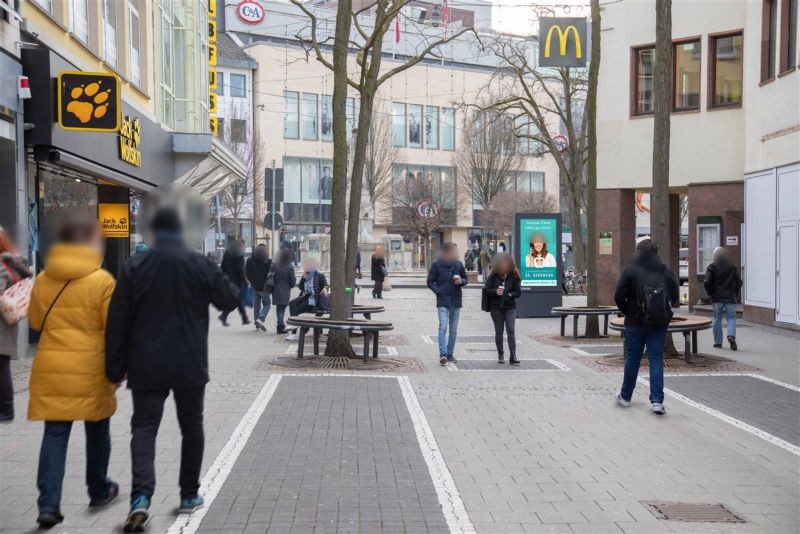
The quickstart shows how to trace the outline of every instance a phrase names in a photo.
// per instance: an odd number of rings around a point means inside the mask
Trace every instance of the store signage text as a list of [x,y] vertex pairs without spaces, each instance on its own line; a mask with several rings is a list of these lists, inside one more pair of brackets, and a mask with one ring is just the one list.
[[122,120],[119,132],[119,143],[120,159],[137,167],[141,167],[141,152],[139,148],[141,140],[141,123],[139,118],[132,119],[126,115]]
[[119,79],[116,75],[102,72],[63,71],[57,75],[57,116],[59,126],[66,130],[100,132],[118,132],[120,125],[120,84]]
[[[585,67],[586,59],[582,48],[587,41],[587,23],[585,18],[573,17],[541,17],[539,24],[539,64],[543,67]],[[554,47],[554,38],[556,42]]]
[[258,24],[264,19],[265,15],[264,7],[252,0],[244,0],[237,5],[237,15],[242,21],[248,24]]
[[424,199],[419,201],[416,205],[416,212],[417,218],[424,219],[430,219],[434,218],[438,216],[440,212],[440,206],[436,203],[429,199]]
[[129,208],[128,204],[120,204],[100,203],[98,206],[98,217],[102,230],[103,236],[111,238],[125,238],[129,237]]
[[217,63],[217,40],[216,21],[217,9],[216,0],[209,0],[208,15],[208,35],[209,49],[208,70],[209,92],[208,111],[209,109],[209,123],[210,131],[214,136],[218,136],[217,99],[216,91],[218,86],[218,75],[216,67]]

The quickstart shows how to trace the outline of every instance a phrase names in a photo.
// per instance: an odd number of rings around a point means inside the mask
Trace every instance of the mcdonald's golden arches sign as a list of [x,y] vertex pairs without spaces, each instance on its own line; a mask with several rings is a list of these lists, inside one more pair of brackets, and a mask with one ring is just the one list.
[[539,19],[539,65],[543,67],[585,67],[590,45],[587,34],[587,22],[585,18],[567,17],[544,17]]

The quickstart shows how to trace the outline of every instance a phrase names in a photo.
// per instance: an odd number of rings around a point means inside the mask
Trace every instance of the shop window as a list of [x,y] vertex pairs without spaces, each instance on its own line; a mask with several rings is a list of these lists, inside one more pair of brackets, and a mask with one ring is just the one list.
[[223,118],[218,118],[217,121],[218,125],[217,130],[217,136],[220,140],[224,141],[226,139],[225,130],[225,119]]
[[230,96],[235,97],[246,97],[246,76],[239,74],[229,74]]
[[315,94],[303,93],[301,99],[301,109],[302,117],[301,121],[302,127],[302,138],[306,140],[315,140],[318,138],[317,129],[317,95]]
[[225,95],[225,76],[223,71],[217,71],[217,84],[216,93],[219,95]]
[[742,64],[743,38],[741,32],[731,34],[711,36],[709,39],[711,72],[709,77],[711,101],[708,106],[715,108],[731,106],[736,107],[740,106],[742,102]]
[[293,139],[299,139],[299,92],[284,91],[284,138]]
[[75,37],[88,46],[89,39],[88,22],[88,0],[70,0],[70,30]]
[[444,150],[455,150],[455,108],[441,108],[441,121],[442,133],[441,148]]
[[310,158],[303,158],[285,157],[284,162],[284,203],[323,205],[331,204],[333,177],[332,179],[333,160]]
[[427,106],[425,110],[425,147],[431,149],[439,149],[439,107],[435,106]]
[[406,105],[403,103],[392,102],[392,140],[393,146],[400,147],[406,146]]
[[408,146],[414,148],[422,148],[422,105],[410,104],[408,107]]
[[721,232],[720,225],[715,223],[705,223],[703,224],[697,224],[696,233],[697,231],[697,274],[704,274],[707,268],[713,262],[713,252],[716,247],[720,246],[721,240]]
[[233,143],[243,143],[247,142],[247,120],[231,119],[230,122],[230,141]]
[[103,22],[104,44],[104,58],[107,63],[113,67],[117,67],[117,0],[104,0],[103,5]]
[[797,49],[798,4],[798,0],[781,0],[781,24],[780,47],[780,73],[787,72],[795,68]]
[[141,86],[140,49],[141,44],[140,37],[140,23],[139,0],[129,0],[128,4],[129,16],[129,42],[131,69],[130,75],[131,81],[134,85]]
[[633,93],[632,97],[633,105],[633,115],[645,115],[654,113],[653,95],[654,47],[649,46],[640,48],[634,49],[633,54]]
[[321,98],[320,127],[320,133],[322,141],[333,141],[332,124],[332,96],[328,95],[322,95]]
[[767,82],[775,77],[778,22],[778,0],[762,0],[761,50],[761,82]]
[[673,111],[687,111],[700,109],[701,48],[700,39],[689,41],[673,43],[673,78],[672,82],[673,96]]

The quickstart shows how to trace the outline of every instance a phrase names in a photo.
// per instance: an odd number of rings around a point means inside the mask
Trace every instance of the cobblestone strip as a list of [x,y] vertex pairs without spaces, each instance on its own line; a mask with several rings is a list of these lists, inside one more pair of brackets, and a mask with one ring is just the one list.
[[421,451],[427,465],[446,520],[451,533],[474,533],[475,530],[471,522],[454,480],[443,458],[435,438],[408,377],[400,376],[398,380],[417,435]]

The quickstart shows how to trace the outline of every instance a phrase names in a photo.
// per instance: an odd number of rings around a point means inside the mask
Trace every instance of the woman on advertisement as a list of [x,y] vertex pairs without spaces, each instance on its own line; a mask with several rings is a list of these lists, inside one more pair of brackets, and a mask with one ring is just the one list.
[[532,235],[529,242],[530,246],[530,252],[525,258],[526,267],[536,268],[557,267],[556,259],[552,253],[548,252],[546,241],[543,234],[537,232]]

